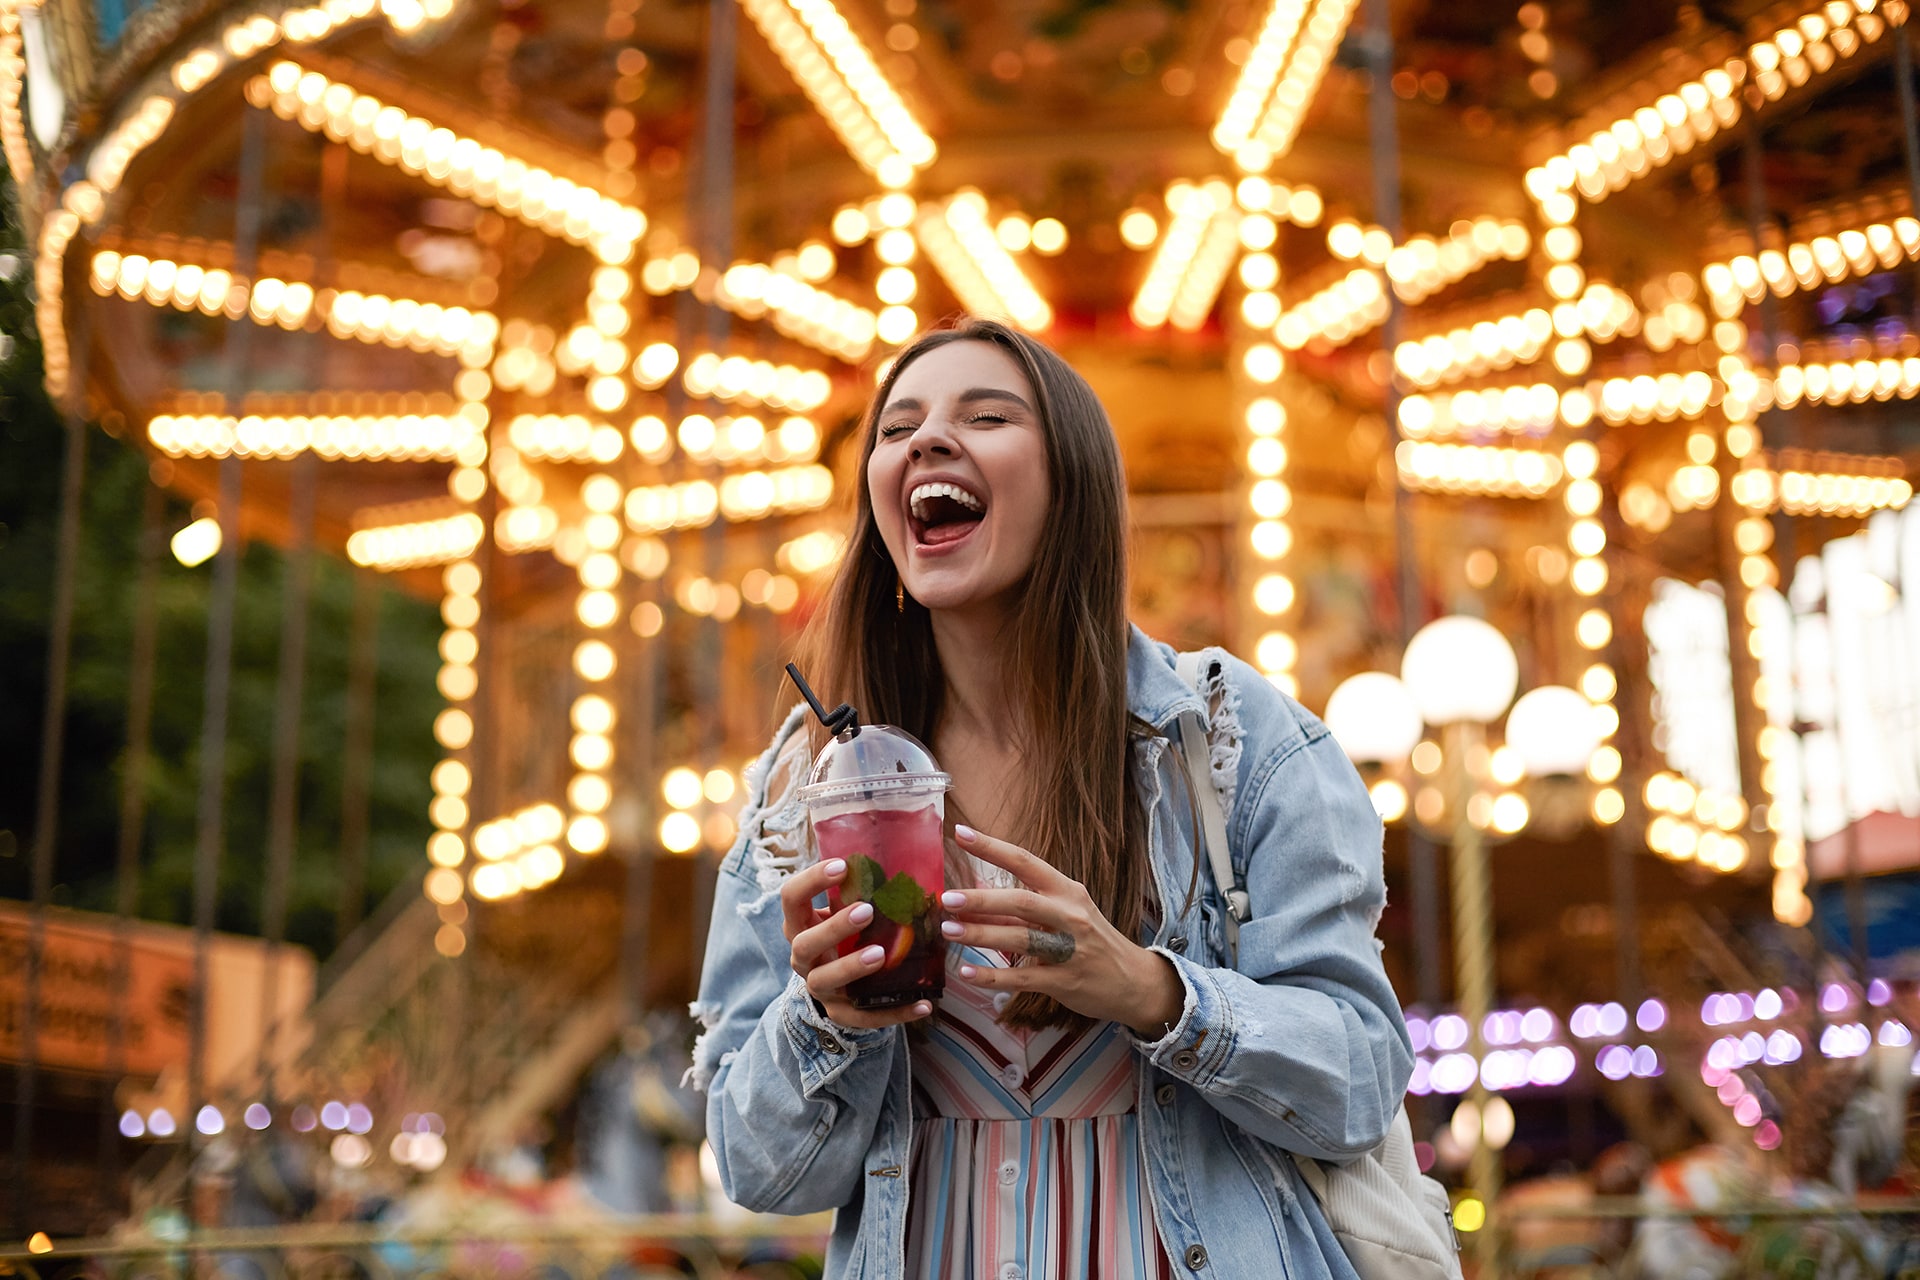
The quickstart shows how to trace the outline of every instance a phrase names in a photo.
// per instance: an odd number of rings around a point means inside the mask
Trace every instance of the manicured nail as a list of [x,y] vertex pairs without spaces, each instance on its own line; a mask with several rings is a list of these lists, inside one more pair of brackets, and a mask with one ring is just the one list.
[[964,926],[957,922],[949,920],[942,922],[941,928],[943,935],[949,938],[959,938],[964,932]]
[[968,979],[972,979],[976,977],[978,972],[974,966],[962,964],[959,971],[962,977]]
[[871,903],[861,902],[852,907],[849,913],[849,918],[853,924],[864,924],[870,920],[874,912]]
[[955,829],[956,838],[961,841],[971,841],[977,838],[978,834],[976,830],[965,824],[956,824]]
[[829,877],[836,877],[844,873],[847,865],[844,860],[836,858],[828,861],[824,864],[824,870]]
[[966,906],[966,898],[963,893],[955,891],[948,891],[942,894],[942,905],[949,910],[960,910]]
[[879,964],[885,957],[885,949],[877,944],[863,950],[860,954],[860,959],[863,964],[870,966]]

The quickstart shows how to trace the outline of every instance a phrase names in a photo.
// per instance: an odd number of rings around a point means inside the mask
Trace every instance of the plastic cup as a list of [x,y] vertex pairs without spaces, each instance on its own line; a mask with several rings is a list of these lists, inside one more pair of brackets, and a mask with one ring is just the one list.
[[871,724],[834,737],[821,752],[799,797],[806,807],[820,858],[845,860],[849,871],[828,893],[834,912],[862,900],[874,904],[873,918],[858,935],[839,944],[842,957],[876,944],[885,950],[881,968],[847,987],[849,1003],[860,1009],[890,1008],[938,998],[944,991],[946,944],[941,932],[940,897],[944,889],[944,796],[951,782],[920,743],[900,729]]

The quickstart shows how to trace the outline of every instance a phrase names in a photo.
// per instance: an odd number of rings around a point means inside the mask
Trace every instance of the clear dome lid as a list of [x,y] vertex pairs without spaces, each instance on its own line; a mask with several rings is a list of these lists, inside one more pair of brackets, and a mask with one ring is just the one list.
[[945,792],[950,786],[950,776],[940,770],[927,748],[908,732],[882,723],[854,727],[831,738],[816,758],[806,782],[797,792],[800,802],[811,805]]

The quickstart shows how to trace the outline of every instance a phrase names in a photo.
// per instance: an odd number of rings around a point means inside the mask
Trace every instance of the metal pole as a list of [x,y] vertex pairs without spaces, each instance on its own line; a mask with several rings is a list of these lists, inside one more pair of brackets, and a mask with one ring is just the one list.
[[[110,1087],[125,1072],[132,924],[136,913],[146,805],[146,781],[150,747],[157,628],[155,600],[158,570],[166,539],[164,531],[165,499],[163,489],[149,480],[144,493],[129,679],[126,754],[123,769],[117,848],[113,987],[114,1015],[108,1031],[107,1074]],[[117,1121],[111,1091],[102,1096],[99,1157],[102,1186],[111,1186],[118,1176]]]
[[47,648],[47,685],[43,711],[34,839],[31,856],[31,900],[20,1023],[21,1061],[17,1074],[12,1159],[19,1230],[25,1230],[33,1211],[33,1181],[29,1171],[32,1154],[38,1071],[38,1016],[47,910],[51,895],[57,842],[74,600],[88,437],[85,408],[90,330],[82,325],[74,334],[70,400],[63,413],[65,444]]
[[355,567],[352,619],[350,633],[342,767],[341,830],[338,866],[340,896],[337,909],[335,946],[343,944],[361,921],[365,905],[370,792],[377,675],[377,634],[383,588],[377,571]]
[[[190,1223],[194,1217],[193,1196],[203,1142],[197,1119],[207,1094],[206,1055],[211,942],[218,896],[219,866],[224,838],[225,763],[234,617],[241,546],[242,460],[231,453],[219,463],[218,516],[222,541],[215,560],[210,598],[193,877],[194,966],[192,982],[187,1114],[184,1123],[189,1165],[186,1187]],[[235,274],[251,278],[257,256],[265,143],[265,117],[259,109],[248,109],[243,119],[236,204]],[[252,326],[244,317],[228,328],[227,369],[229,403],[238,406],[247,382]]]
[[[1483,833],[1469,820],[1468,812],[1475,785],[1466,763],[1481,738],[1481,726],[1459,722],[1446,728],[1446,753],[1458,780],[1452,799],[1454,826],[1449,860],[1452,876],[1456,980],[1459,1012],[1469,1025],[1468,1050],[1477,1062],[1485,1057],[1484,1024],[1491,1009],[1495,984],[1491,890],[1487,850]],[[1472,1148],[1467,1182],[1490,1213],[1500,1191],[1503,1171],[1500,1154],[1481,1141]],[[1468,1096],[1483,1118],[1490,1095],[1477,1074]],[[1491,1248],[1492,1231],[1476,1233],[1476,1249]]]
[[281,639],[276,695],[266,870],[262,903],[262,934],[266,948],[261,995],[261,1036],[257,1068],[264,1097],[271,1103],[279,1021],[279,974],[285,935],[289,883],[297,842],[300,731],[312,571],[312,548],[317,460],[307,451],[292,462],[290,509],[292,536],[285,561]]

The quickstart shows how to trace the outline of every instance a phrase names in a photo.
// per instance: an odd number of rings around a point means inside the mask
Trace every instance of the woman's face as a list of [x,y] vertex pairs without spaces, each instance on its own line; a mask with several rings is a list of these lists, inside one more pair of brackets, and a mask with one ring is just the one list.
[[895,380],[877,423],[877,438],[866,472],[875,521],[909,594],[931,610],[957,610],[998,601],[1025,578],[1034,560],[1051,495],[1047,451],[1035,393],[1019,363],[999,345],[966,339],[940,346],[915,359]]

